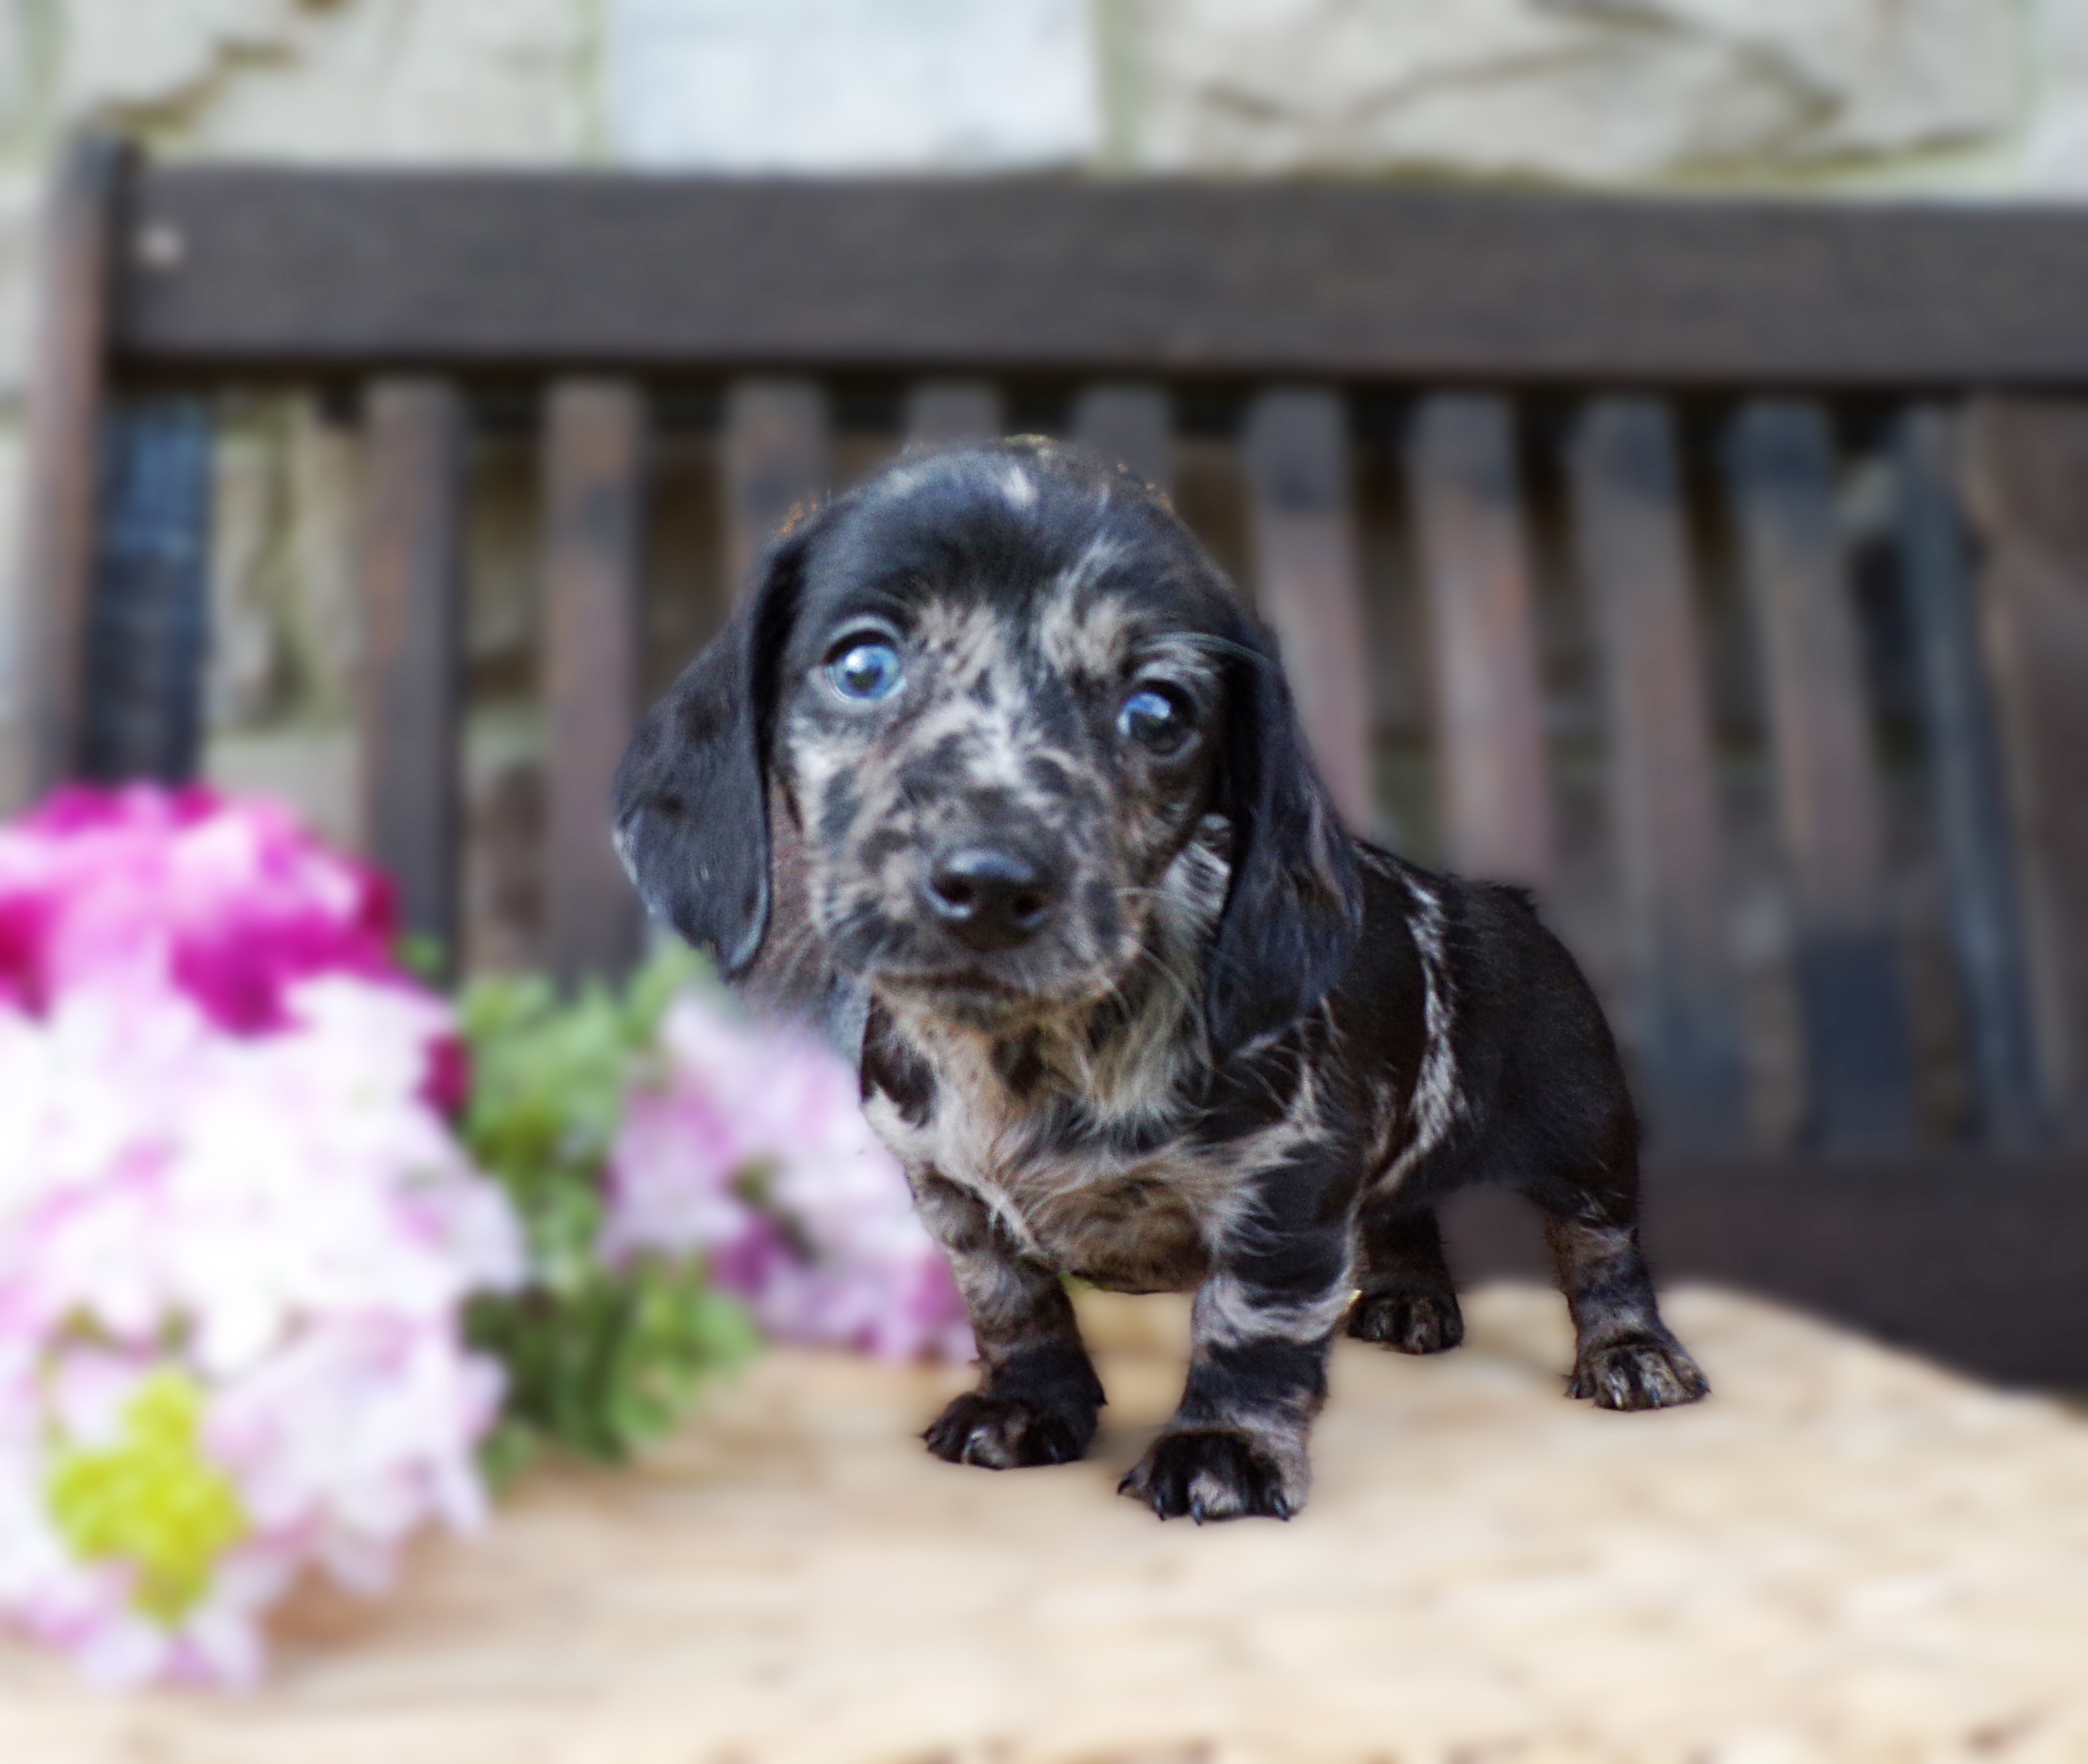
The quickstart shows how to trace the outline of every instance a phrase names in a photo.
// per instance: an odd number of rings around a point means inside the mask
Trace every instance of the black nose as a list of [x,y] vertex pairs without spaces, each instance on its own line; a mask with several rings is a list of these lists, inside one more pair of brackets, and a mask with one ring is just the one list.
[[924,890],[930,907],[961,943],[982,953],[1011,948],[1029,940],[1050,918],[1055,893],[1043,869],[1031,859],[1006,850],[977,846],[960,848],[936,861]]

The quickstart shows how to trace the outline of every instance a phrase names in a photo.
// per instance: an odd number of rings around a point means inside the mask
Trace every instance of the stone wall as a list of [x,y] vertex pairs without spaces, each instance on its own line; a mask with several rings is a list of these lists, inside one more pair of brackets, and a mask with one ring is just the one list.
[[1970,143],[2006,131],[2024,99],[2020,16],[2001,0],[1464,0],[1454,6],[1381,4],[1366,0],[1134,0],[1130,156],[1140,165],[1263,172],[1382,170],[1615,182],[1739,173],[1772,177]]
[[605,114],[609,143],[616,157],[643,165],[704,165],[751,169],[943,169],[981,171],[1077,163],[1094,158],[1102,138],[1099,71],[1090,0],[610,0],[605,35]]

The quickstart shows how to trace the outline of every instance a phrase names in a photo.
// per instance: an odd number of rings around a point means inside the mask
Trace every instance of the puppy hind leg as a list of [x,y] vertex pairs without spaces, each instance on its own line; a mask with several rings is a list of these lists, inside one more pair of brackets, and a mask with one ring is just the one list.
[[1366,1212],[1361,1222],[1363,1266],[1359,1291],[1346,1319],[1349,1336],[1415,1355],[1446,1351],[1461,1344],[1465,1329],[1457,1295],[1444,1257],[1437,1219],[1431,1209],[1410,1209]]
[[1559,1281],[1576,1329],[1576,1361],[1568,1393],[1607,1409],[1624,1411],[1653,1409],[1692,1403],[1709,1393],[1703,1373],[1661,1318],[1652,1279],[1640,1248],[1633,1206],[1600,1205],[1590,1196],[1584,1209],[1547,1210],[1546,1231]]

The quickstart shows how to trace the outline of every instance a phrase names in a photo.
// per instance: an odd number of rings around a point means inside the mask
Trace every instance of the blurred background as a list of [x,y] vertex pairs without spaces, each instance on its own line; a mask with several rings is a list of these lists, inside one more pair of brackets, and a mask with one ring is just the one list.
[[[2005,203],[2088,195],[2088,0],[0,0],[0,555],[17,556],[36,196],[69,131],[100,123],[166,161],[828,174],[1172,174],[1658,192]],[[353,704],[360,640],[355,532],[362,447],[352,398],[258,387],[218,397],[209,469],[204,777],[288,798],[329,837],[363,846]],[[1535,882],[1612,1004],[1623,1000],[1629,953],[1605,799],[1604,717],[1594,617],[1572,565],[1563,447],[1574,412],[1530,403],[1520,434],[1551,801],[1546,850],[1474,854],[1446,828],[1399,411],[1358,401],[1349,465],[1371,635],[1371,790],[1377,830],[1418,858],[1492,866]],[[490,393],[475,402],[469,471],[463,966],[470,972],[531,969],[545,960],[541,472],[534,401]],[[1919,1141],[1956,1140],[1978,1128],[1910,640],[1891,580],[1889,435],[1845,424],[1837,490],[1862,640],[1881,826],[1880,886],[1906,992]],[[1751,1141],[1782,1145],[1805,1132],[1807,1107],[1767,711],[1746,600],[1712,523],[1697,566],[1726,847],[1721,936],[1736,977]],[[656,691],[715,624],[745,544],[721,499],[718,399],[698,393],[657,409],[644,537],[645,691]],[[1223,563],[1252,589],[1256,567],[1239,444],[1245,406],[1235,390],[1176,386],[1175,496]],[[903,384],[829,385],[828,481],[844,484],[892,453],[910,430]],[[2080,1003],[2048,936],[2030,955],[2043,1090],[2072,1094]],[[1,606],[0,800],[23,799],[23,610]],[[1013,379],[1000,387],[1000,426],[1068,433],[1074,388]],[[2030,875],[2031,931],[2060,910]],[[1717,437],[1691,431],[1684,449],[1701,472]]]

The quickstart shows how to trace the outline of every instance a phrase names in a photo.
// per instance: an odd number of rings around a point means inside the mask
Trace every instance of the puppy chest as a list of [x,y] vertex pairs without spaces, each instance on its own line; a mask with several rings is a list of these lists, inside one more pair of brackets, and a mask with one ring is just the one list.
[[1058,1270],[1110,1289],[1135,1292],[1185,1290],[1199,1283],[1208,1271],[1213,1213],[1210,1172],[1192,1158],[1145,1158],[1131,1165],[1061,1155],[972,1162],[960,1156],[953,1161],[957,1180],[982,1195],[1001,1217],[1016,1227],[1025,1250]]
[[1144,1292],[1191,1289],[1209,1274],[1211,1244],[1222,1239],[1242,1184],[1239,1158],[1215,1153],[1156,1121],[1144,1132],[1128,1131],[1121,1118],[1055,1105],[1051,1094],[1015,1095],[985,1062],[948,1059],[923,1072],[905,1103],[874,1081],[868,1113],[880,1135],[918,1178],[926,1172],[972,1197],[999,1224],[1005,1249],[1111,1290]]
[[1020,1210],[1046,1260],[1060,1270],[1110,1290],[1137,1293],[1187,1290],[1200,1283],[1209,1270],[1204,1219],[1193,1190],[1156,1171],[1099,1177],[1046,1194],[1029,1197]]

